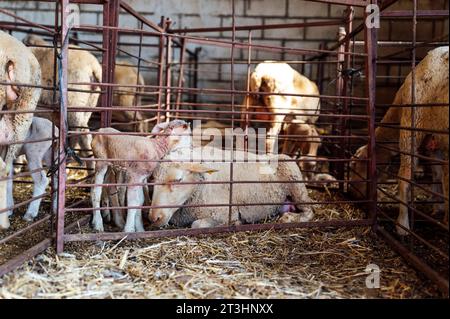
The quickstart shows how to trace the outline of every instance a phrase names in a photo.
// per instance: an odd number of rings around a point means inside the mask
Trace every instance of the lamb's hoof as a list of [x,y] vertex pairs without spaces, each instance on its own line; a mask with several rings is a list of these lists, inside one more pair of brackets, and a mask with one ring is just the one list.
[[136,232],[135,227],[133,226],[125,226],[123,230],[123,232],[128,233],[132,233]]
[[136,225],[136,232],[144,232],[145,230],[143,226],[142,225],[138,225],[137,227]]
[[409,235],[409,232],[401,227],[400,226],[396,226],[396,230],[397,234],[401,236],[405,236]]
[[5,230],[9,229],[10,225],[9,221],[8,223],[2,224],[0,222],[0,230]]
[[23,220],[29,222],[33,222],[35,218],[35,216],[33,216],[33,214],[26,213],[23,217]]
[[95,223],[91,223],[91,227],[96,231],[99,232],[104,232],[104,228],[102,223],[100,224]]

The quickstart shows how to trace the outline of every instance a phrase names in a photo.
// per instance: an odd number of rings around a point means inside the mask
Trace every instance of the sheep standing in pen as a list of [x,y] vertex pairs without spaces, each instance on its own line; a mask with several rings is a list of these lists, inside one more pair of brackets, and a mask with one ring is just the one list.
[[[146,84],[141,74],[138,75],[138,69],[132,66],[131,63],[124,61],[120,61],[115,65],[114,80],[114,84],[122,84],[128,86],[120,87],[116,87],[113,96],[113,106],[122,107],[131,107],[135,106],[140,107],[142,99],[140,93],[144,92],[144,87],[132,87],[129,85],[138,85],[142,86]],[[148,118],[143,111],[113,111],[112,116],[113,122],[130,123],[138,121],[139,123],[131,125],[132,128],[137,127],[136,132],[149,132],[149,123],[145,121]],[[129,130],[130,125],[126,125],[128,132]]]
[[[415,104],[447,104],[447,106],[415,106],[414,116],[415,120],[414,127],[418,129],[414,131],[407,129],[380,127],[376,128],[375,137],[377,143],[399,140],[399,144],[390,150],[377,146],[375,155],[378,162],[389,162],[393,156],[400,152],[399,185],[399,198],[404,204],[409,202],[411,174],[411,164],[417,164],[418,157],[411,158],[409,154],[413,153],[417,154],[419,149],[411,149],[413,133],[415,137],[415,146],[419,148],[428,131],[440,130],[444,131],[449,129],[448,105],[449,101],[449,87],[448,68],[449,46],[437,48],[429,52],[425,58],[415,67]],[[407,105],[411,103],[411,88],[412,74],[410,73],[396,95],[393,104],[384,117],[381,123],[399,123],[400,127],[412,127],[412,107],[395,107],[395,105]],[[397,224],[397,232],[402,235],[407,235],[410,228],[408,212],[408,207],[401,203]],[[367,173],[366,162],[352,162],[352,168],[351,181],[357,181],[365,178]],[[448,134],[435,134],[436,142],[440,147],[443,159],[448,162]],[[446,215],[448,216],[448,164],[442,166],[443,172],[441,182],[444,190]],[[354,158],[367,159],[367,144],[356,151]],[[352,187],[354,195],[360,197],[366,194],[365,183],[357,183],[358,192]],[[379,179],[384,180],[387,175],[382,173]]]
[[[319,94],[317,85],[285,63],[266,61],[266,62],[258,64],[251,76],[250,81],[250,91],[255,92],[245,98],[243,105],[244,111],[249,106],[248,111],[253,112],[258,111],[274,113],[269,115],[263,114],[259,114],[254,116],[256,120],[270,121],[270,126],[266,143],[268,153],[274,153],[276,139],[282,128],[284,121],[289,122],[289,118],[294,118],[298,123],[302,123],[306,125],[313,124],[317,121],[320,110],[320,99],[314,96]],[[245,124],[246,113],[243,113],[241,117],[242,123]],[[313,96],[294,96],[288,94],[309,95]],[[248,113],[248,120],[251,121],[252,115]],[[269,95],[273,93],[278,95]],[[260,92],[265,94],[261,95]]]
[[[32,122],[26,137],[25,142],[18,152],[17,155],[24,155],[26,160],[27,166],[33,180],[33,198],[37,198],[29,204],[26,212],[23,218],[27,221],[33,221],[38,214],[42,198],[38,198],[45,193],[45,190],[49,183],[49,179],[43,169],[43,164],[50,168],[52,164],[52,132],[53,126],[52,122],[46,119],[37,117],[33,117]],[[53,196],[52,210],[56,213],[56,196]],[[57,190],[57,177],[54,178],[54,189]],[[59,136],[59,131],[55,126],[55,135]],[[11,197],[14,195],[10,192],[6,196]],[[57,157],[57,152],[53,155]],[[9,201],[13,201],[10,197]]]
[[[100,83],[102,79],[102,68],[95,56],[75,45],[70,45],[68,60],[68,110],[67,117],[69,129],[84,133],[89,132],[89,122],[92,112],[83,111],[75,112],[71,112],[70,108],[95,108],[99,99],[100,87],[94,83]],[[54,85],[54,49],[47,47],[32,47],[32,51],[36,56],[40,64],[42,71],[42,83],[50,87]],[[90,146],[93,137],[89,134],[81,134],[79,137],[70,139],[70,144],[73,149],[78,142],[81,148],[83,157],[88,157]],[[51,106],[57,101],[59,101],[59,91],[56,91],[55,97],[53,90],[43,90],[40,100],[40,103]],[[49,46],[49,44],[40,37],[34,35],[30,35],[23,41],[28,45]],[[87,167],[92,169],[93,162],[88,162]],[[91,83],[91,85],[81,84],[76,83]],[[58,123],[58,121],[53,122]]]
[[[157,125],[152,132],[158,134],[163,134],[166,136],[147,137],[120,135],[96,135],[92,142],[92,149],[96,159],[102,159],[106,161],[98,161],[95,167],[95,184],[102,184],[106,173],[109,166],[113,166],[126,172],[127,180],[128,184],[135,184],[144,183],[146,179],[150,176],[159,163],[154,160],[160,160],[172,150],[182,146],[190,145],[192,142],[190,126],[186,122],[179,120],[175,120],[170,122]],[[99,210],[102,190],[102,186],[93,186],[91,194],[92,203],[94,210],[92,224],[93,228],[98,231],[103,231],[103,223],[101,214]],[[141,209],[129,208],[127,212],[126,223],[124,227],[124,232],[144,231],[141,214]],[[143,187],[138,185],[129,185],[127,188],[127,206],[141,206],[144,200]],[[99,129],[99,133],[119,133],[119,131],[112,128]],[[109,159],[123,159],[123,161],[107,161]],[[140,160],[137,162],[128,162],[126,161]]]
[[[5,164],[5,169],[10,179],[6,182],[8,194],[12,194],[13,188],[13,182],[12,178],[13,170],[13,162],[25,138],[32,121],[33,113],[35,109],[41,93],[41,89],[35,86],[41,85],[41,70],[38,61],[31,51],[22,43],[13,37],[4,32],[0,31],[0,105],[4,111],[24,111],[28,113],[0,113],[0,156]],[[14,205],[12,196],[0,197],[1,207],[11,207]],[[2,219],[5,219],[10,212],[0,213]],[[20,83],[24,84],[23,86],[15,85],[15,83]],[[6,206],[3,201],[7,201]]]
[[[175,206],[171,208],[153,208],[149,214],[149,218],[155,226],[164,226],[170,222],[175,225],[181,227],[189,226],[196,228],[222,226],[228,223],[230,192],[230,163],[220,162],[225,158],[231,158],[230,151],[207,147],[201,148],[185,148],[174,154],[170,153],[170,162],[163,162],[154,172],[155,183],[162,183],[162,185],[154,185],[152,206]],[[255,181],[255,183],[237,183],[233,185],[233,203],[240,206],[232,206],[231,223],[236,224],[258,222],[277,214],[282,210],[286,200],[289,196],[303,214],[287,214],[281,218],[299,222],[309,221],[313,216],[312,207],[301,203],[312,203],[304,183],[288,183],[294,181],[303,181],[302,174],[297,163],[283,160],[291,160],[287,155],[269,155],[267,159],[273,162],[238,162],[234,164],[233,181]],[[240,151],[234,151],[235,158],[244,159],[250,159],[253,154]],[[204,163],[181,163],[176,161],[190,159],[191,154],[194,161],[204,161]],[[175,207],[182,205],[207,205],[203,207],[187,207],[183,208]],[[201,184],[201,182],[224,182],[213,184]],[[259,205],[262,203],[275,203],[272,205]],[[194,183],[183,185],[178,183]]]

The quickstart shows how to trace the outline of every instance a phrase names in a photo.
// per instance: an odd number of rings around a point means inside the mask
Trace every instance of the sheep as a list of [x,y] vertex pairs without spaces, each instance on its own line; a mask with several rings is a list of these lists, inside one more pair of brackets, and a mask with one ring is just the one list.
[[290,123],[285,126],[285,131],[288,136],[293,135],[299,135],[303,136],[299,142],[295,137],[285,139],[282,149],[282,153],[292,156],[299,150],[300,155],[300,160],[299,164],[301,169],[304,174],[306,179],[312,180],[316,169],[317,152],[321,144],[321,140],[315,125],[311,124],[298,123]]
[[[145,85],[144,79],[140,73],[138,79],[138,70],[126,61],[120,61],[115,65],[114,78],[114,84],[133,85]],[[117,87],[113,95],[113,105],[120,107],[129,107],[141,105],[141,96],[138,94],[143,92],[144,88],[142,87],[137,88],[133,87]],[[140,121],[137,125],[137,132],[149,132],[149,123],[144,121],[148,118],[142,111],[112,111],[112,118],[114,122],[126,123],[131,122]]]
[[[415,99],[417,104],[441,103],[448,104],[448,71],[448,46],[437,48],[431,51],[427,55],[415,68]],[[416,164],[417,158],[412,159],[407,153],[417,153],[411,147],[412,131],[407,129],[403,130],[393,128],[377,127],[375,134],[377,143],[386,141],[399,140],[398,146],[388,151],[380,147],[376,147],[376,160],[382,162],[388,162],[398,151],[400,152],[399,185],[399,200],[405,203],[409,202],[410,188],[408,181],[412,179],[411,172],[412,160]],[[437,106],[429,107],[415,106],[415,127],[420,130],[414,132],[417,147],[419,147],[426,135],[426,130],[448,130],[448,106],[442,107]],[[383,118],[382,123],[400,123],[400,127],[412,127],[412,107],[391,107]],[[407,105],[411,103],[411,88],[412,74],[410,73],[396,95],[393,104],[398,105]],[[410,228],[408,213],[408,208],[404,205],[400,205],[400,210],[397,220],[396,230],[399,235],[407,235]],[[352,170],[351,181],[357,181],[366,176],[366,164],[361,162],[353,162],[351,166]],[[437,134],[436,139],[441,148],[444,159],[448,161],[448,134]],[[444,194],[448,194],[448,164],[442,166],[443,174],[441,181],[444,189]],[[367,159],[367,144],[358,149],[353,158]],[[366,191],[363,184],[358,183],[358,188],[364,197]],[[445,198],[445,211],[448,216],[448,198]],[[381,174],[381,179],[385,179],[385,174]],[[354,195],[362,196],[354,191]]]
[[[25,156],[28,169],[31,173],[34,185],[33,186],[33,197],[38,197],[44,194],[46,187],[48,186],[49,180],[44,170],[42,170],[44,163],[47,167],[51,167],[52,163],[52,139],[52,126],[53,126],[52,122],[46,119],[37,117],[33,117],[31,125],[26,138],[25,142],[17,154]],[[37,198],[30,203],[24,216],[23,219],[27,221],[33,221],[38,214],[42,198]],[[56,195],[53,198],[52,208],[53,212],[56,212]],[[57,176],[54,179],[54,188],[56,191],[57,185]],[[58,137],[59,131],[55,126],[55,135]],[[12,192],[8,192],[7,196],[11,198],[13,196]],[[57,152],[55,152],[54,156],[57,156]],[[12,202],[12,198],[8,199]],[[32,141],[40,141],[41,142],[34,142]]]
[[[18,113],[0,114],[0,155],[6,166],[6,170],[10,179],[6,182],[8,190],[8,194],[12,194],[13,182],[12,178],[13,170],[13,162],[21,146],[20,142],[24,141],[32,121],[34,111],[36,107],[42,90],[36,86],[41,85],[41,71],[40,66],[36,58],[31,51],[22,43],[5,32],[0,31],[0,82],[13,84],[9,85],[1,85],[0,94],[0,104],[2,110],[13,111],[25,111],[28,113]],[[10,207],[14,206],[13,200],[12,196],[7,196],[7,206]],[[14,83],[23,83],[24,86],[15,85]]]
[[[33,197],[41,196],[44,192],[49,182],[49,180],[42,168],[44,163],[49,169],[52,165],[52,158],[57,156],[58,152],[55,150],[54,155],[52,149],[53,141],[48,139],[52,139],[52,130],[53,123],[47,119],[44,118],[34,117],[26,141],[27,142],[31,141],[44,140],[44,141],[32,143],[24,144],[19,153],[21,155],[25,155],[29,171],[38,170],[31,174],[34,183],[33,192]],[[30,203],[23,219],[27,221],[32,221],[37,216],[42,198],[38,198]],[[52,208],[53,212],[56,212],[56,195],[53,198]],[[57,176],[55,176],[53,185],[55,190],[57,189]],[[55,136],[59,136],[59,130],[55,126]]]
[[[273,115],[258,114],[254,117],[259,120],[270,120],[271,122],[268,132],[269,137],[266,142],[267,151],[272,154],[275,150],[276,138],[280,132],[286,118],[293,117],[300,123],[313,124],[317,121],[320,110],[320,100],[318,97],[298,96],[291,96],[287,94],[320,95],[317,85],[285,63],[266,61],[258,64],[251,76],[250,81],[250,91],[255,93],[246,97],[243,104],[245,109],[249,104],[249,111],[262,111],[274,113]],[[285,94],[287,95],[266,95],[258,96],[258,92],[269,93]],[[241,115],[241,123],[245,124],[246,113]],[[250,120],[252,115],[248,113],[248,119]],[[292,114],[292,116],[286,116],[285,113]],[[296,115],[297,112],[302,115]]]
[[[163,162],[155,171],[153,176],[156,183],[153,192],[152,206],[208,205],[222,204],[226,206],[201,207],[169,208],[153,208],[149,213],[149,218],[155,227],[161,227],[166,225],[170,222],[179,227],[191,226],[192,228],[213,227],[228,224],[229,200],[230,163],[220,162],[223,158],[231,158],[230,151],[209,147],[201,148],[186,148],[179,151],[177,155],[170,154],[171,162]],[[231,222],[235,224],[246,223],[254,223],[265,219],[282,211],[286,198],[291,197],[303,214],[295,214],[296,221],[300,222],[309,221],[313,216],[312,208],[301,203],[311,202],[304,183],[276,183],[280,181],[302,181],[302,174],[295,162],[289,162],[290,157],[283,155],[268,155],[266,159],[279,165],[275,168],[270,164],[261,162],[235,162],[233,173],[234,181],[257,181],[253,185],[236,183],[233,187],[233,204],[248,204],[248,206],[232,206]],[[251,154],[241,151],[233,151],[237,158],[249,158]],[[175,162],[188,158],[192,153],[194,162],[184,163]],[[209,182],[224,182],[224,184],[201,184],[202,181]],[[259,205],[255,203],[274,203],[274,205]],[[195,162],[199,158],[205,163]],[[178,185],[180,182],[193,184]],[[275,182],[273,183],[259,183],[261,182]]]
[[[175,120],[170,122],[160,124],[154,127],[152,133],[157,134],[163,133],[168,136],[158,136],[153,138],[137,136],[115,135],[96,135],[92,142],[92,149],[96,159],[124,159],[124,161],[117,162],[99,161],[95,166],[95,184],[102,184],[109,165],[126,171],[128,184],[143,183],[152,173],[158,163],[151,161],[162,159],[168,152],[181,146],[191,145],[190,127],[185,121]],[[101,214],[99,210],[102,190],[102,186],[94,186],[91,191],[91,199],[94,210],[92,224],[93,228],[98,231],[103,231],[103,223]],[[124,232],[144,231],[140,209],[130,208],[127,212],[126,223],[124,227]],[[142,186],[131,185],[127,187],[127,206],[141,206],[143,202],[143,190]],[[112,128],[104,128],[99,130],[99,133],[119,133],[119,131]],[[127,162],[127,160],[149,160],[144,162]]]
[[[102,79],[102,68],[96,57],[86,50],[79,50],[80,47],[73,45],[69,45],[68,68],[68,87],[68,108],[74,107],[81,108],[95,108],[99,99],[100,87],[94,83],[100,83]],[[32,47],[32,51],[36,56],[40,64],[42,71],[42,84],[49,86],[53,86],[54,74],[54,49],[46,47]],[[84,133],[89,132],[89,127],[88,123],[93,112],[68,112],[67,119],[69,128]],[[83,134],[75,138],[70,138],[70,146],[74,148],[78,141],[82,150],[81,154],[87,158],[92,138],[91,134]],[[53,105],[59,98],[58,90],[55,97],[53,90],[43,90],[40,100],[40,103],[47,105]],[[24,39],[24,43],[30,46],[37,45],[44,46],[49,44],[37,35],[29,35]],[[93,169],[93,162],[88,162],[87,167]],[[91,86],[73,83],[91,83]],[[99,93],[81,92],[83,91],[94,91]],[[48,118],[56,123],[59,121]]]

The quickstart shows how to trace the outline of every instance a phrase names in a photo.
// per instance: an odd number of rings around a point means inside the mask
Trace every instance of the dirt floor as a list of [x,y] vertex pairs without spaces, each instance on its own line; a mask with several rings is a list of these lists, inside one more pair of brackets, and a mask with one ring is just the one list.
[[[53,249],[49,249],[15,271],[0,278],[0,298],[234,298],[419,298],[442,297],[435,286],[411,268],[381,240],[374,236],[368,228],[341,229],[268,231],[197,237],[185,237],[131,241],[69,243],[63,255],[55,256]],[[357,219],[364,215],[362,211],[350,205],[315,205],[316,220],[339,219]],[[370,263],[380,267],[380,289],[366,289],[366,268]],[[339,199],[338,195],[327,190],[309,190],[314,200]],[[91,232],[88,225],[79,228],[78,232]],[[25,236],[20,240],[29,244],[34,241]],[[13,225],[20,219],[16,216],[13,220]]]

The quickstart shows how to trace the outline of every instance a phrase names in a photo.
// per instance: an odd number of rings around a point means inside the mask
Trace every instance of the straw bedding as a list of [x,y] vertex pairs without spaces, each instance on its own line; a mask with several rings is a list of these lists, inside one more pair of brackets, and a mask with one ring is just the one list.
[[[368,228],[340,229],[321,230],[302,229],[298,230],[248,232],[224,235],[128,241],[71,243],[66,245],[65,253],[57,257],[51,248],[13,272],[0,278],[0,298],[228,298],[415,298],[440,297],[439,293],[433,285],[413,270],[381,240],[372,235]],[[349,204],[343,205],[316,205],[316,220],[362,218],[363,212]],[[380,289],[366,289],[366,266],[373,263],[381,268]],[[312,198],[316,200],[340,199],[332,190],[310,190]],[[88,226],[79,226],[78,232],[91,232]]]

